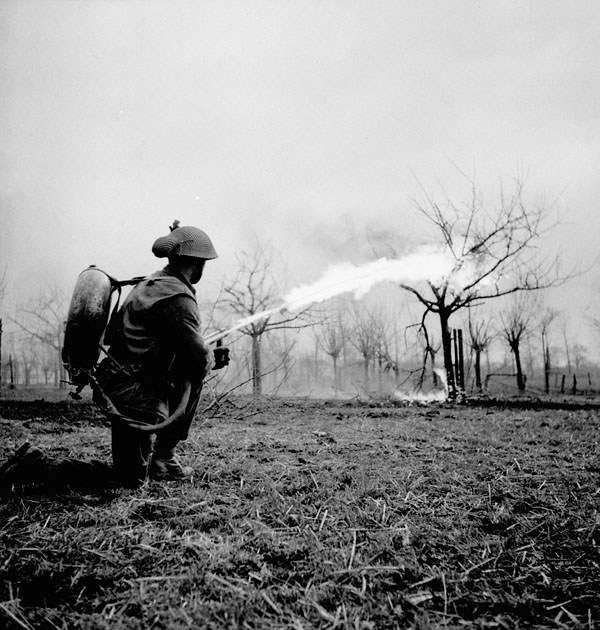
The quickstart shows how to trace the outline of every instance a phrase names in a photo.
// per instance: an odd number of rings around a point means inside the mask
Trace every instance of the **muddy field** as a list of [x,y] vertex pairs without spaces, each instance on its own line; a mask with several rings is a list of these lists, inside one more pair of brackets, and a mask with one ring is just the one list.
[[[266,400],[259,403],[237,400],[198,420],[191,439],[181,448],[181,460],[197,470],[192,484],[150,483],[138,490],[101,489],[53,494],[34,489],[15,491],[0,502],[0,626],[12,629],[169,628],[293,629],[328,628],[600,628],[600,490],[599,413],[597,406],[531,405],[455,405],[403,406],[389,402]],[[0,401],[0,459],[27,438],[56,456],[109,458],[108,433],[90,403]]]

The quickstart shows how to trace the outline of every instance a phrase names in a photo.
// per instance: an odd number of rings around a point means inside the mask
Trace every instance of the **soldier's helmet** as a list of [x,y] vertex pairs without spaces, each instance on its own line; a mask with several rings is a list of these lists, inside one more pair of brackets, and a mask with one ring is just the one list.
[[154,243],[152,247],[152,251],[158,258],[167,257],[170,259],[177,256],[188,256],[207,260],[217,258],[218,255],[208,235],[201,229],[191,226],[179,226],[179,222],[175,221],[172,227],[170,228],[171,232],[167,236],[159,237]]

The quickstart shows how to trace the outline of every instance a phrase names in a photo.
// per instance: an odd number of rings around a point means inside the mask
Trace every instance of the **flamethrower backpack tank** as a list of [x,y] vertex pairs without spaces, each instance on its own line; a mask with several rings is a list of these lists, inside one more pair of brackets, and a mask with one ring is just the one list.
[[66,323],[62,353],[62,359],[74,385],[81,389],[90,383],[89,379],[100,357],[102,340],[110,317],[110,311],[113,294],[120,288],[118,282],[106,273],[94,266],[90,266],[79,274],[77,279],[70,304]]

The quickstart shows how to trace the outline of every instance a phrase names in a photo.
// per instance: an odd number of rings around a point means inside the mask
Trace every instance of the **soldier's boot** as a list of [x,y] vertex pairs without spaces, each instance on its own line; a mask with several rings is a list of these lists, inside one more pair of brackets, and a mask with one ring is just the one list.
[[42,450],[36,447],[32,447],[27,441],[5,462],[0,467],[0,493],[7,493],[14,487],[43,481],[43,476],[42,472],[44,467],[45,455]]
[[160,449],[153,453],[149,467],[149,478],[160,481],[179,481],[193,478],[194,470],[191,466],[182,466],[174,454],[173,449],[166,450]]

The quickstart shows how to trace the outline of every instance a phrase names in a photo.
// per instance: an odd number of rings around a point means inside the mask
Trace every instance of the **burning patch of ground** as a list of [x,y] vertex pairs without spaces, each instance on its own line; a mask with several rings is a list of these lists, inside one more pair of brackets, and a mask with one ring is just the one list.
[[[600,470],[596,410],[450,405],[405,406],[389,402],[284,401],[237,402],[198,422],[181,458],[198,471],[192,485],[150,484],[137,491],[66,492],[52,497],[39,492],[16,492],[0,504],[0,617],[7,628],[396,628],[483,627],[516,628],[591,628],[600,623]],[[56,453],[108,458],[108,436],[89,403],[10,406],[0,402],[1,458],[26,437]]]

